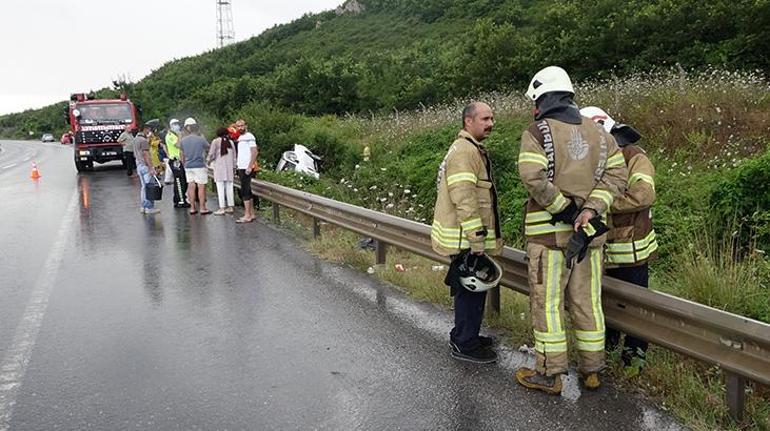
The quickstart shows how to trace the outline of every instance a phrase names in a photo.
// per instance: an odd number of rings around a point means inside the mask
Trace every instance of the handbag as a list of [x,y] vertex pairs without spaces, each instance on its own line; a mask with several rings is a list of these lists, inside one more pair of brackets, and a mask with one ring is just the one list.
[[167,184],[173,184],[174,180],[174,176],[172,170],[170,161],[167,159],[165,163],[166,167],[164,174],[164,183]]
[[162,195],[163,185],[157,176],[153,176],[153,180],[152,180],[145,185],[145,195],[147,200],[153,201],[157,201],[162,200]]

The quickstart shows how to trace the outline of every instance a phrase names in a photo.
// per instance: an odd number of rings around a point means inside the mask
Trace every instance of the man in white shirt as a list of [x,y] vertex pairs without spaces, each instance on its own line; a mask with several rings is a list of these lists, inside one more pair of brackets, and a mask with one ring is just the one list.
[[251,188],[251,180],[253,176],[256,165],[256,160],[258,153],[258,149],[254,135],[248,132],[248,125],[244,122],[239,125],[240,137],[238,138],[237,159],[236,167],[240,183],[240,193],[244,204],[245,212],[244,216],[235,221],[238,223],[247,223],[252,222],[255,218],[253,203],[253,196]]

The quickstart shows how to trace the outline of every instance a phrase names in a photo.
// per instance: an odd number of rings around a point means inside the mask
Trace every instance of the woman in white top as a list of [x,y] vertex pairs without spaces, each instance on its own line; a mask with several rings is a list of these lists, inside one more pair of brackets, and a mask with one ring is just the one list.
[[223,215],[227,213],[233,213],[234,201],[234,189],[233,185],[235,165],[235,150],[234,145],[229,136],[227,129],[222,127],[216,130],[217,137],[211,143],[208,156],[208,164],[213,163],[214,178],[217,189],[219,204],[219,209],[213,214],[218,215]]

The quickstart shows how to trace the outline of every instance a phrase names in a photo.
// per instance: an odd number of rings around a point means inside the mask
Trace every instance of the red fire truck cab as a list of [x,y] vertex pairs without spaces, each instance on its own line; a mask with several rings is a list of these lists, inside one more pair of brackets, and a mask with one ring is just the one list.
[[92,170],[94,163],[105,163],[116,160],[123,161],[123,150],[117,139],[128,125],[132,130],[138,128],[138,117],[136,108],[124,93],[119,99],[90,99],[84,94],[72,94],[67,111],[67,117],[74,140],[74,161],[78,172]]

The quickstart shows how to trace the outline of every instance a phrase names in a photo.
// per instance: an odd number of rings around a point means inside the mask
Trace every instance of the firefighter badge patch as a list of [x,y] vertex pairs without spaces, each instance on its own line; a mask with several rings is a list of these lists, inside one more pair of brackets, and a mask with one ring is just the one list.
[[584,159],[588,154],[589,147],[587,141],[583,137],[578,128],[573,127],[571,133],[570,140],[568,144],[569,155],[572,160],[579,161]]

